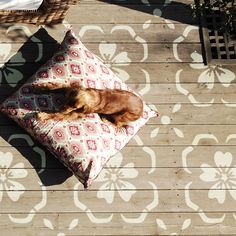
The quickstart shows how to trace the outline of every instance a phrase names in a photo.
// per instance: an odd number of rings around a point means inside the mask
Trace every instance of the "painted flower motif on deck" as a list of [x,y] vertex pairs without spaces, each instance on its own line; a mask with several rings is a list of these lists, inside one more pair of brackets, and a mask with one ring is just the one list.
[[[171,4],[172,0],[166,0],[162,2],[161,7],[159,7],[157,8],[155,3],[154,3],[149,0],[141,0],[141,1],[145,6],[151,10],[154,17],[161,17],[163,14],[163,10]],[[163,19],[168,27],[171,29],[175,29],[175,25],[168,19],[163,18]],[[150,27],[152,20],[151,18],[150,20],[146,21],[143,26],[143,29],[146,29]]]
[[200,175],[200,179],[205,182],[210,182],[214,183],[208,193],[208,197],[211,199],[215,198],[221,204],[225,202],[227,188],[234,200],[236,200],[236,170],[235,168],[231,168],[232,158],[232,154],[228,152],[224,153],[219,151],[217,151],[214,156],[214,160],[216,165],[216,168],[211,168],[213,167],[205,163],[201,165],[201,169],[203,173]]
[[110,64],[111,69],[115,71],[119,77],[123,79],[125,81],[129,79],[129,74],[124,70],[117,67],[117,63],[119,66],[119,67],[124,66],[126,66],[130,64],[131,60],[128,56],[128,53],[126,52],[122,52],[118,53],[117,50],[117,46],[115,43],[109,44],[105,42],[101,42],[99,46],[99,51],[101,55],[104,62],[108,64],[108,67]]
[[[165,128],[172,123],[173,118],[176,113],[179,112],[182,106],[182,104],[180,103],[176,103],[173,107],[171,113],[172,114],[161,115],[160,120],[162,125],[161,128],[163,127]],[[176,136],[180,138],[184,138],[184,134],[183,131],[178,128],[178,125],[177,127],[173,127],[173,130]],[[160,127],[156,127],[158,128],[153,129],[150,136],[152,138],[156,138],[157,134],[158,135]],[[159,110],[153,105],[151,105],[152,109],[156,111]],[[145,117],[145,113],[143,116]]]
[[[119,197],[120,196],[124,201],[128,202],[136,191],[122,191],[123,189],[136,190],[136,188],[132,183],[128,182],[138,176],[138,172],[134,167],[134,163],[130,163],[126,164],[123,168],[120,168],[123,158],[123,156],[119,153],[118,153],[115,158],[111,159],[107,167],[109,168],[105,169],[101,172],[96,180],[96,182],[101,182],[102,184],[98,192],[97,193],[97,197],[99,198],[103,198],[105,199],[107,203],[111,204],[114,200],[115,195],[116,191],[114,190],[118,190]],[[109,189],[111,191],[103,191]]]
[[77,219],[73,219],[67,227],[63,226],[58,227],[58,223],[57,221],[56,225],[57,226],[53,225],[52,221],[46,218],[44,218],[43,221],[44,225],[49,229],[53,231],[52,235],[59,236],[66,236],[66,234],[65,233],[61,231],[63,229],[67,231],[69,230],[69,231],[74,229],[78,226],[79,222],[79,220]]
[[190,67],[194,69],[204,70],[200,75],[198,78],[198,83],[202,83],[206,84],[208,89],[210,90],[213,89],[215,80],[218,79],[224,87],[229,87],[231,82],[234,80],[235,80],[236,77],[234,73],[228,69],[224,68],[221,66],[217,66],[213,65],[207,66],[202,63],[194,63],[196,62],[203,61],[202,57],[199,53],[195,52],[194,51],[191,55],[192,60],[193,58],[193,63],[190,64]]
[[1,70],[0,71],[0,82],[1,84],[2,80],[6,80],[8,84],[12,87],[15,87],[18,82],[23,79],[23,74],[17,69],[15,68],[22,66],[25,62],[25,60],[21,52],[17,52],[17,54],[13,55],[11,54],[12,46],[11,44],[5,44],[5,43],[0,45],[0,59],[4,62],[9,62],[4,65],[4,63],[0,63]]
[[18,163],[13,166],[11,166],[13,159],[12,153],[8,152],[6,153],[0,152],[0,202],[2,201],[4,190],[5,190],[8,196],[11,200],[15,202],[19,200],[20,196],[25,192],[25,187],[20,183],[16,181],[16,180],[24,178],[28,175],[28,173],[24,168],[24,164],[22,163]]

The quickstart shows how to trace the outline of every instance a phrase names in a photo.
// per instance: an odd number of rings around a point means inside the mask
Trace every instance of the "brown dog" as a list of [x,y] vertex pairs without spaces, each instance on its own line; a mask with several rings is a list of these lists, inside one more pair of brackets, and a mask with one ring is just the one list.
[[82,88],[81,86],[75,85],[68,87],[64,85],[49,83],[34,85],[34,88],[38,90],[52,90],[63,89],[65,92],[65,98],[66,102],[62,110],[58,112],[53,113],[41,112],[38,113],[38,119],[43,120],[53,119],[60,120],[73,120],[84,117],[86,114],[93,113],[97,113],[104,119],[114,124],[118,127],[121,127],[125,125],[129,122],[134,121],[140,118],[143,112],[143,103],[141,99],[136,95],[128,91],[115,89],[105,89],[101,90],[89,88]]

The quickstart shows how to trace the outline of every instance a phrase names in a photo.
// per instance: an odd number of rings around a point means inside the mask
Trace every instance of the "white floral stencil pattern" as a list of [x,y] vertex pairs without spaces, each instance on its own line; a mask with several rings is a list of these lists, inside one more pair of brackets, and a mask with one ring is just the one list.
[[[55,229],[55,225],[54,227],[52,223],[49,219],[45,218],[43,220],[44,225],[49,229],[53,231],[57,231],[57,229]],[[79,220],[77,219],[73,219],[70,224],[67,230],[67,231],[70,230],[68,231],[72,230],[78,226],[79,222]],[[63,232],[58,232],[58,233],[54,235],[58,236],[65,236],[67,235]]]
[[[96,180],[96,182],[101,182],[102,184],[99,191],[97,193],[97,197],[99,198],[103,198],[105,199],[107,203],[111,204],[114,200],[115,193],[116,191],[114,190],[117,190],[119,195],[124,201],[129,202],[133,194],[135,194],[136,187],[131,183],[128,181],[137,177],[138,176],[138,172],[134,167],[134,163],[129,163],[124,166],[125,167],[120,168],[123,158],[122,154],[118,153],[118,154],[110,160],[107,166],[109,168],[102,171]],[[122,191],[124,189],[128,189],[133,191]],[[103,191],[106,190],[108,189],[111,191]]]
[[[219,144],[219,138],[212,134],[197,134],[194,138],[191,146],[185,148],[182,153],[182,160],[184,169],[187,174],[186,179],[188,182],[185,186],[185,199],[187,206],[196,211],[205,223],[212,224],[223,222],[226,216],[225,211],[221,214],[220,212],[220,217],[208,214],[209,209],[216,209],[225,208],[229,202],[225,200],[236,201],[236,181],[235,160],[233,157],[232,152],[225,151],[221,151],[219,146],[215,152],[213,148],[201,152],[201,158],[197,153],[197,146],[202,144],[202,142],[207,142],[215,145]],[[199,188],[198,185],[204,186],[204,190],[199,192],[198,197],[192,193],[191,189]],[[229,134],[225,141],[226,145],[230,141],[236,138],[236,134]],[[190,168],[196,161],[200,162],[200,168]],[[208,157],[206,161],[204,157]],[[198,176],[197,179],[193,176]],[[202,181],[199,184],[199,179]]]
[[114,71],[115,71],[117,75],[125,81],[129,79],[129,75],[126,71],[116,66],[119,65],[119,67],[127,66],[130,64],[131,60],[128,56],[128,53],[126,52],[117,52],[117,44],[114,43],[110,44],[109,44],[105,42],[101,42],[99,45],[99,51],[104,62],[105,63],[109,66],[110,64],[110,68]]
[[[176,103],[173,107],[172,112],[171,110],[172,115],[171,113],[172,116],[169,115],[161,115],[161,123],[163,127],[170,125],[172,122],[172,117],[173,115],[181,110],[182,105],[180,104],[182,103]],[[180,138],[184,138],[184,134],[183,131],[176,127],[174,127],[173,130],[176,136]],[[154,129],[153,129],[150,135],[151,138],[155,138],[159,132],[160,128],[159,127]],[[154,110],[156,109],[154,105],[151,105],[151,106]],[[160,113],[161,114],[162,114],[161,110]]]
[[[215,80],[218,79],[224,87],[229,87],[231,82],[236,78],[235,74],[231,71],[230,70],[218,65],[207,66],[202,63],[191,63],[190,66],[191,68],[200,70],[204,70],[200,75],[198,78],[198,83],[202,83],[206,84],[208,89],[210,90],[213,89]],[[203,61],[202,57],[203,56],[196,52],[193,52],[191,55],[193,62]]]
[[209,191],[208,196],[211,199],[217,199],[218,203],[224,203],[226,198],[226,193],[227,189],[234,200],[236,200],[236,191],[231,191],[236,189],[236,169],[234,165],[233,167],[235,168],[231,168],[232,160],[233,158],[231,153],[229,152],[224,153],[220,151],[219,151],[215,153],[214,158],[215,163],[217,167],[218,168],[214,168],[208,164],[205,163],[201,165],[202,172],[203,172],[200,176],[200,180],[207,182],[211,182],[214,184],[213,185]]
[[[196,76],[196,84],[199,84],[198,88],[194,87],[186,87],[184,83],[181,81],[184,70],[180,68],[176,73],[176,87],[179,92],[186,96],[193,105],[197,107],[210,107],[215,103],[219,101],[225,104],[225,106],[235,107],[236,106],[229,103],[235,103],[235,101],[226,101],[224,98],[224,93],[222,90],[222,95],[219,96],[219,92],[216,93],[215,92],[210,93],[219,81],[225,91],[231,86],[236,77],[235,73],[229,69],[224,67],[220,65],[204,65],[202,55],[193,49],[193,51],[189,53],[188,57],[193,61],[189,64],[190,68],[194,70],[195,74],[197,69],[200,73],[200,76]],[[181,45],[185,45],[184,42],[190,36],[193,31],[198,30],[198,27],[192,26],[187,26],[182,35],[177,38],[174,42],[173,47],[173,53],[176,60],[180,62],[184,62],[180,57],[180,50]],[[204,85],[204,93],[203,89],[202,85]],[[215,94],[217,95],[215,98]]]
[[15,202],[18,201],[21,196],[25,191],[25,187],[20,183],[16,180],[23,178],[25,178],[28,174],[28,173],[24,168],[24,164],[22,163],[18,163],[13,166],[11,166],[13,160],[13,156],[12,153],[8,152],[6,153],[0,152],[0,202],[2,201],[3,195],[3,190],[6,190],[8,196],[11,200]]

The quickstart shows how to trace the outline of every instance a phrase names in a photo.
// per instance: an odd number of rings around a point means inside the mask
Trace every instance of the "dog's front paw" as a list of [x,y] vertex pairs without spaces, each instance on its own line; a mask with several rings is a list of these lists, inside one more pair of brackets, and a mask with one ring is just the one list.
[[46,121],[52,118],[51,115],[45,112],[39,112],[37,115],[37,119],[41,121]]

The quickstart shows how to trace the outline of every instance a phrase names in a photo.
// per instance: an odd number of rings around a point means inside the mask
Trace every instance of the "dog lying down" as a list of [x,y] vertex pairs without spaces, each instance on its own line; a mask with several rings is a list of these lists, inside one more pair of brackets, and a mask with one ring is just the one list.
[[51,119],[58,120],[66,120],[70,121],[85,117],[88,113],[98,113],[103,121],[107,121],[113,124],[119,128],[125,125],[130,122],[135,121],[140,118],[143,112],[143,102],[138,96],[131,92],[123,90],[113,89],[102,89],[102,90],[90,88],[84,88],[78,85],[68,86],[59,84],[49,83],[33,85],[35,92],[52,92],[56,90],[61,90],[65,95],[65,104],[59,112],[51,112],[53,111],[45,112],[40,112],[37,114],[37,118],[42,121]]

